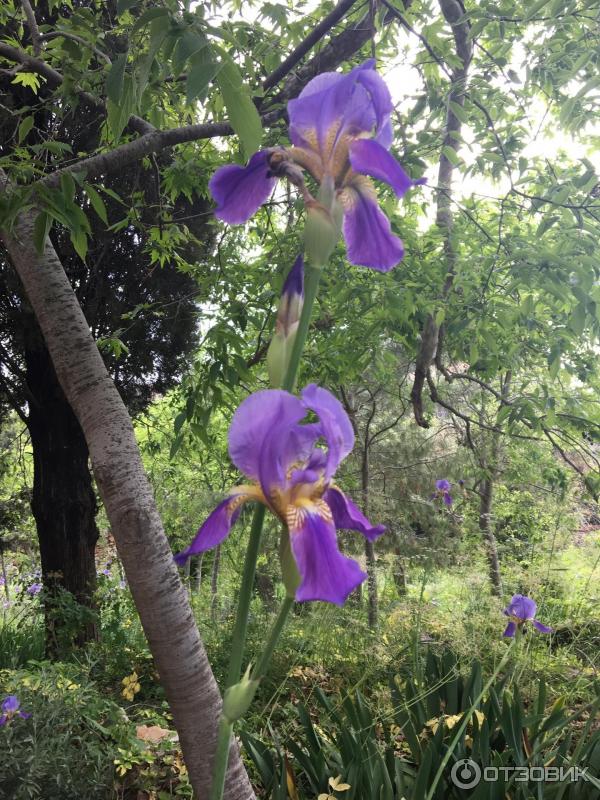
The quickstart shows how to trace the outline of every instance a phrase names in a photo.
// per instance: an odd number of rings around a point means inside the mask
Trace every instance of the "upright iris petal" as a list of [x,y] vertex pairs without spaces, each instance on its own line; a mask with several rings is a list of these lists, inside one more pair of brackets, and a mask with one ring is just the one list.
[[[229,449],[232,460],[254,483],[237,487],[215,509],[200,528],[190,547],[174,558],[182,565],[189,556],[214,547],[226,538],[237,518],[242,503],[253,500],[263,503],[287,526],[292,553],[300,576],[296,597],[297,601],[320,600],[341,604],[347,596],[366,576],[358,564],[338,551],[335,527],[353,528],[372,541],[384,532],[384,526],[373,526],[353,503],[331,483],[335,470],[352,449],[354,436],[351,424],[339,401],[329,392],[315,385],[304,388],[300,399],[282,390],[266,390],[247,397],[235,413],[229,432]],[[303,422],[309,411],[317,416],[317,422]]]
[[[330,202],[322,207],[323,213],[336,219],[341,201],[345,216],[343,228],[350,262],[382,271],[388,271],[402,259],[404,250],[401,240],[392,233],[389,221],[379,207],[374,187],[366,175],[389,184],[399,198],[410,188],[425,181],[413,181],[389,152],[392,141],[391,116],[393,106],[388,86],[376,72],[374,59],[370,59],[345,74],[329,72],[316,76],[288,106],[289,132],[293,147],[267,150],[254,155],[246,168],[231,166],[219,169],[208,186],[218,203],[216,213],[219,218],[234,224],[246,221],[270,194],[276,176],[285,178],[300,188],[311,217],[319,206],[306,187],[302,173],[306,171],[320,186],[319,199],[325,187],[334,187]],[[332,225],[333,235],[328,255],[339,238],[339,225]]]
[[10,695],[5,698],[0,706],[0,726],[4,725],[12,719],[13,717],[18,716],[24,719],[31,718],[31,713],[20,711],[20,702],[17,696],[13,695]]

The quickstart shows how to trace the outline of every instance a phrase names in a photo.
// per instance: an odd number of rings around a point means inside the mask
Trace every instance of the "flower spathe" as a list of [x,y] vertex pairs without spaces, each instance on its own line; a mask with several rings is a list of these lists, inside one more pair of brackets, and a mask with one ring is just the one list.
[[527,622],[531,622],[536,629],[543,633],[551,633],[553,629],[535,619],[537,608],[536,602],[532,599],[526,596],[519,594],[514,594],[510,603],[503,612],[510,620],[503,634],[504,637],[512,637],[515,635],[517,628],[522,628]]
[[17,696],[13,695],[10,695],[5,698],[0,706],[0,726],[4,726],[6,724],[13,718],[17,716],[26,719],[32,716],[31,714],[26,712],[20,711],[20,702]]
[[[339,401],[326,390],[313,384],[304,389],[300,398],[281,390],[267,390],[256,392],[244,400],[235,413],[229,431],[229,451],[232,462],[253,482],[234,488],[207,518],[189,547],[174,557],[180,566],[188,557],[215,547],[227,537],[245,502],[254,500],[266,505],[288,528],[292,554],[301,578],[294,597],[298,601],[322,600],[342,605],[347,596],[367,577],[357,562],[341,553],[337,547],[336,527],[356,530],[372,541],[385,531],[384,526],[372,526],[356,505],[332,482],[336,469],[353,448],[354,436],[351,424]],[[311,423],[302,423],[308,412],[313,412],[319,421]],[[327,449],[317,446],[322,440]]]
[[[267,149],[254,154],[246,166],[228,165],[217,170],[208,186],[217,204],[215,216],[231,224],[239,224],[248,220],[269,197],[277,179],[284,177],[301,189],[309,212],[317,208],[331,218],[332,228],[336,229],[336,209],[344,213],[343,230],[350,263],[388,272],[402,259],[404,252],[402,241],[392,233],[389,220],[379,207],[372,178],[387,183],[399,199],[414,185],[423,184],[424,180],[413,181],[389,151],[392,141],[390,118],[393,106],[388,87],[376,71],[374,59],[370,59],[345,74],[330,72],[322,73],[309,82],[298,97],[288,103],[289,131],[292,147]],[[324,206],[312,198],[304,183],[304,173],[308,173],[321,187],[332,187],[331,202]]]

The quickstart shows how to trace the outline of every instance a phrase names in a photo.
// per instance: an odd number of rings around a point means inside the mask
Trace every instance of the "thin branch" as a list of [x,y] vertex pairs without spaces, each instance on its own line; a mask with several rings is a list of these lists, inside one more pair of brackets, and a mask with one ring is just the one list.
[[342,0],[311,32],[274,71],[269,74],[261,86],[265,92],[280,82],[323,37],[355,4],[358,0]]
[[27,21],[34,52],[36,56],[40,54],[42,38],[40,34],[34,12],[29,0],[21,0],[21,4]]
[[106,62],[110,66],[112,63],[108,55],[82,37],[72,33],[64,31],[54,31],[42,35],[39,39],[43,42],[51,40],[59,37],[69,39],[79,43],[94,52],[98,57]]

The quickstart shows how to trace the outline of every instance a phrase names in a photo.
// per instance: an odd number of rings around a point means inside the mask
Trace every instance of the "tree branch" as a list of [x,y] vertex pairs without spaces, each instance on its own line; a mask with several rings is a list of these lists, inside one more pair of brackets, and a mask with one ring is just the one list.
[[273,72],[268,75],[262,85],[263,90],[266,92],[281,81],[335,24],[340,21],[345,14],[356,4],[357,0],[342,0],[312,31]]
[[[457,155],[460,144],[461,121],[454,111],[453,105],[464,107],[467,76],[472,54],[472,44],[469,38],[469,22],[465,19],[463,9],[457,0],[438,0],[444,18],[451,27],[455,43],[456,52],[460,59],[462,65],[452,70],[445,125],[445,131],[439,163],[437,187],[437,204],[436,223],[442,234],[446,275],[440,298],[445,301],[450,293],[454,280],[457,258],[452,236],[453,221],[452,208],[452,182],[454,167],[453,161],[446,154],[450,151]],[[423,412],[422,395],[425,381],[429,379],[429,369],[440,347],[440,339],[444,335],[433,314],[429,314],[425,322],[420,347],[416,358],[415,375],[411,392],[415,421],[422,427],[429,427]]]
[[21,4],[27,20],[34,52],[36,56],[40,54],[41,50],[41,41],[42,41],[34,12],[29,0],[21,0]]

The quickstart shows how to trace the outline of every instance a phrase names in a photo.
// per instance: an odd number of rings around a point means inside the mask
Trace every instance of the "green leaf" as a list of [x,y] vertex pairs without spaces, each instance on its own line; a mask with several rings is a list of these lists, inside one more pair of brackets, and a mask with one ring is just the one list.
[[216,75],[220,68],[220,64],[213,62],[202,63],[199,61],[193,65],[188,74],[186,84],[186,102],[189,104],[199,96],[203,94],[211,81]]
[[140,0],[117,0],[117,15],[121,15],[138,4]]
[[83,229],[79,228],[80,229],[71,230],[70,234],[70,238],[74,248],[79,257],[84,261],[87,254],[88,246],[87,237]]
[[151,8],[145,11],[136,21],[132,28],[132,34],[136,32],[150,22],[163,17],[168,17],[170,13],[168,9],[163,7],[158,8]]
[[18,144],[22,144],[24,140],[33,127],[34,123],[34,119],[33,116],[28,116],[23,119],[19,125],[18,130],[17,139],[18,137]]
[[182,71],[189,58],[205,48],[209,42],[204,35],[192,30],[186,30],[177,40],[173,56],[172,64],[173,74],[177,77]]
[[12,84],[19,84],[29,88],[30,88],[36,96],[41,83],[40,77],[36,73],[18,72],[13,79]]
[[453,101],[449,101],[449,106],[452,111],[457,118],[463,123],[468,123],[468,115],[463,106],[458,103]]
[[52,227],[53,221],[52,217],[47,212],[41,212],[35,220],[33,231],[33,241],[36,251],[40,255],[42,255],[47,237]]
[[556,222],[560,220],[559,216],[553,215],[555,216],[545,216],[540,223],[537,229],[535,234],[536,238],[542,237],[544,233],[552,227]]
[[127,60],[127,53],[121,53],[113,62],[110,68],[106,81],[106,93],[108,98],[115,104],[119,104],[123,90],[124,77]]
[[119,139],[128,122],[129,118],[135,110],[135,104],[133,80],[130,75],[125,75],[124,78],[123,90],[119,104],[110,99],[107,101],[108,117],[108,124],[113,137],[116,141]]
[[458,166],[461,162],[461,160],[454,149],[450,145],[445,145],[442,149],[443,154],[453,166]]
[[87,183],[85,186],[85,192],[94,210],[100,219],[108,226],[108,219],[105,205],[101,197],[95,189]]
[[228,115],[229,121],[240,140],[246,159],[259,149],[262,138],[262,124],[257,110],[245,86],[239,69],[227,53],[222,51],[222,64],[217,76],[217,80]]
[[538,0],[538,2],[534,3],[529,9],[523,19],[528,20],[536,16],[537,13],[548,4],[549,0]]

